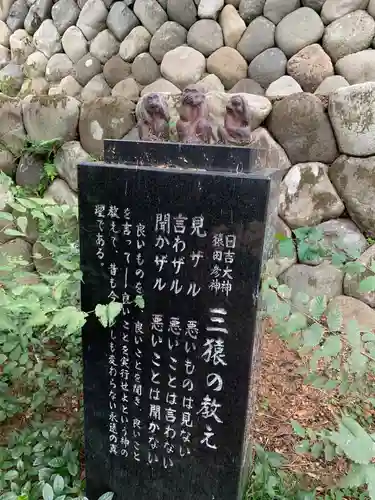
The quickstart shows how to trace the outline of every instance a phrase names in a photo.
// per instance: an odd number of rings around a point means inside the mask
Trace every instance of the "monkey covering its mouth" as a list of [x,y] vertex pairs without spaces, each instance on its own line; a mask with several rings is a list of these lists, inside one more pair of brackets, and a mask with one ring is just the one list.
[[235,95],[230,98],[226,106],[226,110],[224,120],[224,126],[220,126],[218,130],[219,142],[226,144],[243,145],[251,143],[251,134],[250,121],[251,115],[249,107],[245,99],[239,95]]
[[202,143],[209,144],[212,137],[212,128],[208,120],[208,111],[206,105],[206,100],[205,95],[200,89],[193,85],[192,85],[185,88],[182,94],[181,99],[180,118],[176,125],[178,136],[180,141],[186,143]]
[[141,140],[156,141],[169,140],[169,121],[170,117],[167,102],[164,96],[156,93],[152,93],[146,95],[140,102],[138,111],[139,119],[137,126]]

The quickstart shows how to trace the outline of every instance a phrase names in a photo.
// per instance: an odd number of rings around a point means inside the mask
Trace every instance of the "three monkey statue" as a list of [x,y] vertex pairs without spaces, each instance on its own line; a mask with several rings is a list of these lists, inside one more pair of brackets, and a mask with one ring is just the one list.
[[[208,144],[216,142],[211,124],[208,118],[208,111],[205,93],[193,84],[184,89],[181,95],[179,114],[180,116],[176,124],[176,128],[179,141],[183,143]],[[169,124],[170,118],[167,101],[163,94],[151,93],[146,95],[139,105],[137,126],[140,139],[147,141],[169,141]],[[217,129],[217,141],[220,144],[247,146],[251,140],[251,113],[247,102],[242,95],[234,95],[228,99],[225,112],[224,124]]]

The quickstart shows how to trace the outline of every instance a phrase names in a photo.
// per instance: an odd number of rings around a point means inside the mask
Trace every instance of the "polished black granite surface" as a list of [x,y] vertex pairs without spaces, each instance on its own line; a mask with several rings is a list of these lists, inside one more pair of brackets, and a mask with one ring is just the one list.
[[79,191],[81,263],[83,273],[82,309],[92,312],[97,304],[106,304],[112,300],[123,303],[123,310],[112,328],[104,329],[92,314],[83,331],[86,464],[87,498],[94,500],[107,491],[114,491],[118,500],[138,500],[145,498],[155,500],[235,500],[241,495],[248,442],[246,424],[249,414],[249,389],[253,343],[256,329],[257,304],[271,180],[264,177],[245,174],[103,164],[83,164],[78,167]]

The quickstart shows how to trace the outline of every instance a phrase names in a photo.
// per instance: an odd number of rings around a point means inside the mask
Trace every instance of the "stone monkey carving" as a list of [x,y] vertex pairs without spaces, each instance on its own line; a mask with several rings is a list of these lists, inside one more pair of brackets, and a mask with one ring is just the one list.
[[197,87],[192,84],[184,89],[181,96],[180,118],[177,122],[176,126],[179,142],[188,143],[209,144],[213,136],[212,132],[212,128],[208,120],[208,110],[207,110],[205,94]]
[[147,141],[169,141],[169,121],[170,117],[167,102],[165,98],[162,94],[154,93],[149,93],[140,102],[138,113],[138,121],[137,126],[140,139]]
[[219,141],[220,143],[236,145],[245,145],[250,143],[251,139],[251,134],[250,121],[251,115],[249,107],[244,97],[237,95],[233,95],[229,100],[226,106],[224,121],[224,126],[220,126],[218,130]]

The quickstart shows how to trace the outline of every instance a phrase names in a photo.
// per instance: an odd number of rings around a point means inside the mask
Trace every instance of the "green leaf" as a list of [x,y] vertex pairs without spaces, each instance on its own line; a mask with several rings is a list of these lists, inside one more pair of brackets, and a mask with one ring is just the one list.
[[104,328],[105,328],[108,326],[108,322],[107,309],[105,305],[98,304],[95,308],[95,314]]
[[330,335],[326,340],[323,345],[321,349],[321,356],[324,357],[331,357],[335,356],[339,354],[341,350],[341,340],[340,336],[336,335]]
[[339,425],[339,432],[331,432],[329,437],[332,442],[341,448],[349,459],[359,464],[369,464],[375,455],[375,444],[371,437],[367,433],[352,417],[343,417],[341,422]]
[[359,291],[364,293],[373,292],[375,291],[375,276],[369,276],[361,281],[359,285]]
[[[108,306],[107,315],[108,313],[108,322],[109,326],[112,326],[116,318],[121,312],[123,307],[122,303],[115,302],[111,302]],[[138,297],[138,302],[141,298],[142,300],[144,299],[140,296],[136,296],[135,301],[136,301]],[[137,306],[141,308],[143,307],[139,306]],[[143,303],[144,305],[144,300]]]
[[75,476],[77,475],[79,470],[78,471],[78,466],[77,464],[73,462],[69,462],[67,466],[69,474],[74,477]]
[[0,219],[4,219],[9,221],[13,221],[13,215],[11,213],[7,212],[0,212]]
[[280,240],[278,244],[278,248],[279,256],[282,258],[293,258],[295,254],[295,249],[293,241],[291,238],[286,238],[288,239]]
[[306,453],[308,452],[310,448],[310,444],[309,440],[303,440],[295,446],[295,449],[296,453],[303,454],[301,453]]
[[134,304],[139,308],[143,310],[145,307],[145,302],[143,296],[139,295],[137,295],[134,300]]
[[351,319],[346,326],[345,331],[349,344],[353,347],[360,347],[361,345],[361,335],[360,333],[361,331],[359,323],[354,319]]
[[348,360],[350,365],[351,365],[351,371],[353,372],[364,373],[366,369],[368,363],[368,359],[365,355],[364,356],[358,348],[351,353]]
[[318,296],[313,298],[310,304],[310,313],[313,318],[317,320],[319,320],[323,314],[327,306],[327,301],[325,296]]
[[368,492],[370,499],[371,500],[375,500],[375,465],[371,463],[371,465],[366,466],[365,475],[365,480],[367,484],[368,488]]
[[308,329],[303,332],[304,347],[314,347],[318,345],[323,337],[324,333],[324,329],[321,325],[314,323]]
[[301,313],[297,312],[292,314],[291,314],[288,321],[287,322],[287,328],[289,333],[293,333],[306,328],[307,324],[307,320],[305,315]]
[[53,483],[53,487],[54,493],[59,494],[63,491],[64,487],[64,480],[62,476],[58,475],[56,475]]
[[335,458],[336,454],[335,447],[330,443],[325,443],[324,450],[325,460],[328,462],[332,461]]
[[331,309],[327,314],[327,321],[328,327],[331,332],[335,332],[340,331],[342,322],[342,316],[340,311],[336,308],[335,309]]
[[17,230],[11,229],[9,228],[4,230],[4,233],[9,236],[24,237],[25,235],[25,234]]
[[54,492],[52,487],[47,482],[43,487],[42,491],[43,499],[44,500],[53,500],[54,498]]
[[12,492],[8,492],[0,496],[0,500],[17,500],[19,496]]
[[312,456],[316,459],[318,459],[323,451],[324,445],[322,442],[317,442],[312,446],[311,451]]
[[6,472],[4,476],[4,479],[7,481],[13,481],[18,478],[19,474],[20,473],[16,470],[11,470],[7,472]]
[[291,420],[291,424],[295,434],[302,438],[305,437],[306,433],[305,429],[296,421],[295,420]]
[[100,496],[98,500],[112,500],[114,495],[114,493],[112,492],[108,492],[104,493],[104,494]]
[[54,458],[48,462],[48,465],[51,467],[55,468],[59,468],[63,466],[64,466],[65,462],[64,458],[60,457],[56,457]]
[[23,216],[22,217],[18,217],[16,220],[17,225],[19,228],[21,232],[25,234],[26,232],[27,227],[28,223],[27,217]]

